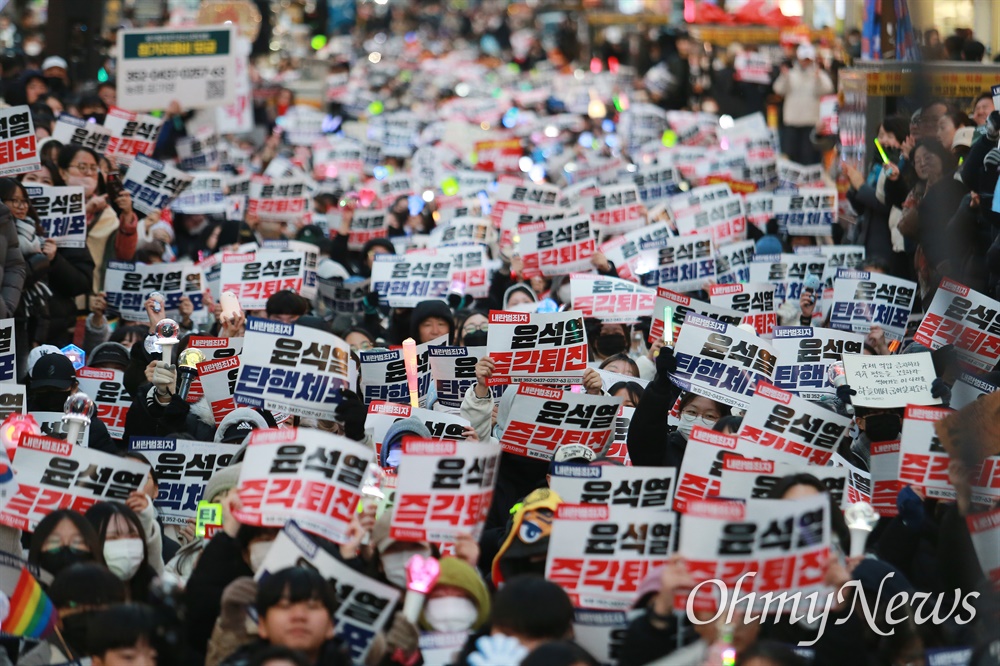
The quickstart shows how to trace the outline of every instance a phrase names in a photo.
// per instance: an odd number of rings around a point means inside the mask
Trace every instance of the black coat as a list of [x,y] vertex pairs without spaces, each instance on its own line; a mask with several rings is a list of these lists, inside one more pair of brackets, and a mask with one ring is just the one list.
[[203,663],[208,642],[221,611],[221,600],[225,588],[236,579],[242,577],[253,577],[254,573],[243,558],[241,549],[236,540],[224,532],[219,532],[211,540],[204,550],[186,585],[184,599],[187,611],[186,622],[187,639],[192,658],[189,663]]
[[675,431],[668,430],[667,415],[682,391],[667,380],[659,378],[648,384],[631,420],[626,443],[631,462],[635,467],[650,466],[660,466],[679,467],[686,448],[686,439]]
[[78,310],[76,300],[78,296],[89,294],[92,288],[95,265],[88,249],[84,248],[59,248],[50,264],[48,283],[53,295],[49,303],[50,327],[50,338],[47,342],[62,347],[72,342],[71,330],[75,327]]

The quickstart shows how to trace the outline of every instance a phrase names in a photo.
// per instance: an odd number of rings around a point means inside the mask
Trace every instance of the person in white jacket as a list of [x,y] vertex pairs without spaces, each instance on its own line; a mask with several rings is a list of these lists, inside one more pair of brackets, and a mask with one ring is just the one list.
[[779,75],[773,84],[774,92],[784,98],[783,107],[783,125],[781,131],[781,143],[782,150],[790,160],[805,165],[817,164],[820,160],[820,153],[812,143],[810,135],[820,119],[820,99],[825,95],[833,94],[834,90],[830,77],[816,64],[816,50],[811,44],[802,44],[797,48],[795,64],[791,67],[783,64]]

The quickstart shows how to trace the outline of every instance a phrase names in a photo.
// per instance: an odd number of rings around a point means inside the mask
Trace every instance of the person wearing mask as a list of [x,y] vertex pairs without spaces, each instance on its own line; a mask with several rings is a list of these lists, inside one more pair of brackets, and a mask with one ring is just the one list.
[[477,310],[467,310],[456,313],[456,321],[455,346],[482,347],[486,346],[489,324],[488,313]]
[[28,558],[29,564],[35,565],[53,576],[57,576],[65,569],[77,563],[92,562],[104,566],[104,557],[98,534],[88,520],[78,512],[67,509],[60,509],[49,514],[40,521],[32,535]]
[[[116,502],[99,502],[88,509],[85,515],[99,536],[106,565],[117,577],[127,584],[131,600],[146,601],[150,592],[150,585],[163,569],[159,531],[155,533],[155,539],[148,537],[148,532],[137,514],[130,506]],[[142,493],[134,493],[128,500],[133,506],[137,505],[135,497]]]
[[[27,404],[28,412],[63,412],[68,398],[79,389],[73,362],[61,353],[46,353],[37,360],[31,368],[27,394]],[[96,415],[92,414],[90,421],[88,447],[97,450],[109,453],[120,453],[109,433],[106,426]]]
[[478,631],[487,622],[490,612],[490,596],[485,584],[473,566],[458,557],[444,557],[439,560],[440,574],[434,586],[427,596],[419,621],[420,626],[425,630],[437,632]]
[[800,44],[796,52],[796,62],[790,67],[786,64],[782,65],[779,75],[773,85],[774,92],[784,98],[783,107],[783,125],[781,133],[781,143],[783,152],[794,162],[804,165],[816,164],[820,159],[820,154],[812,142],[811,135],[819,120],[819,107],[821,97],[834,93],[834,87],[828,75],[817,65],[815,48],[809,44]]
[[585,322],[589,324],[588,339],[592,341],[591,348],[591,354],[594,361],[601,362],[628,351],[628,340],[627,327],[622,324],[615,324],[601,323],[600,321],[588,318]]
[[416,554],[426,558],[433,555],[431,545],[427,542],[405,541],[399,541],[389,536],[392,511],[387,509],[376,521],[372,529],[370,541],[376,556],[372,562],[375,576],[388,584],[405,591],[406,587],[406,565]]

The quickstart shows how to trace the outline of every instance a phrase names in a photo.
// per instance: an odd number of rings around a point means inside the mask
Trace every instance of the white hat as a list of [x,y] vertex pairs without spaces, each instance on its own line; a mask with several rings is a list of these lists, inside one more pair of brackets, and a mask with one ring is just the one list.
[[27,360],[27,367],[29,377],[34,366],[41,357],[45,355],[55,353],[57,354],[62,353],[59,348],[49,344],[44,344],[34,348],[29,352]]
[[810,44],[800,44],[796,51],[796,55],[799,60],[815,60],[816,56],[816,49]]
[[553,461],[557,463],[578,459],[583,459],[589,462],[596,459],[596,453],[591,449],[583,445],[577,444],[566,444],[557,448],[554,454]]
[[68,65],[66,60],[59,56],[48,56],[43,62],[41,68],[43,72],[51,68],[61,68],[68,71]]
[[954,135],[951,149],[959,146],[970,147],[975,137],[976,128],[967,126],[957,129]]

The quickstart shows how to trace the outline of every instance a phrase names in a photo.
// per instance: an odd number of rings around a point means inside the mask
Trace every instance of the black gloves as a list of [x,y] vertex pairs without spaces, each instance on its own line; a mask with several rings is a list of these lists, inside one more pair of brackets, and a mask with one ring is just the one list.
[[364,404],[357,395],[349,391],[343,392],[344,399],[335,411],[336,421],[343,423],[345,436],[355,441],[363,441],[365,435],[364,431],[367,414],[367,410]]
[[673,373],[677,370],[677,362],[675,357],[673,348],[665,346],[660,348],[658,355],[655,359],[656,371],[657,369],[656,381],[670,383],[669,375]]

